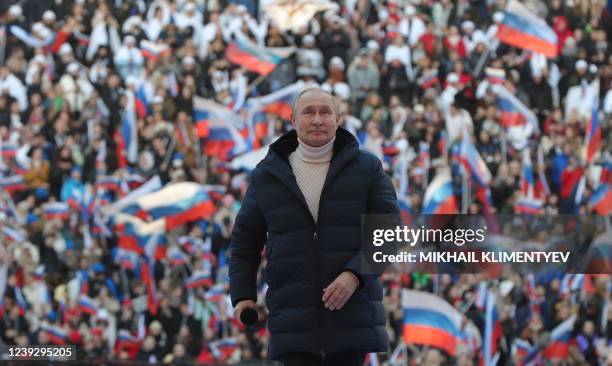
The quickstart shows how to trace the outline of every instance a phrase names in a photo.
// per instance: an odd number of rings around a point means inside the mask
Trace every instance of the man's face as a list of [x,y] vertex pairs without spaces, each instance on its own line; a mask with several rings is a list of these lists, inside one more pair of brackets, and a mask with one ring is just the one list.
[[293,117],[292,125],[296,130],[299,138],[308,145],[316,147],[321,146],[329,142],[335,137],[339,118],[336,113],[336,109],[332,97],[323,91],[314,90],[305,93],[301,96],[295,109],[297,114]]

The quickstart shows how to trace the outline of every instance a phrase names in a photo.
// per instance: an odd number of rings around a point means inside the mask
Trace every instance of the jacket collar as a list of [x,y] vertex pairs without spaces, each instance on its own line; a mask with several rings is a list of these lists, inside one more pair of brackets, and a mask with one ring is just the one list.
[[[274,153],[287,161],[289,156],[294,151],[295,151],[298,145],[297,133],[295,129],[292,129],[279,138],[279,139],[270,145],[270,151],[264,160],[267,160],[270,155]],[[336,138],[334,142],[333,153],[334,159],[344,150],[348,150],[349,155],[358,153],[358,143],[355,137],[345,129],[341,127],[339,127],[336,132]]]
[[[304,197],[299,188],[288,159],[289,155],[298,147],[297,132],[293,129],[282,136],[270,146],[268,153],[259,166],[273,175],[287,186],[297,197],[302,203],[306,210],[309,211]],[[359,145],[357,139],[349,132],[346,129],[339,127],[336,132],[336,138],[334,142],[333,154],[329,169],[322,189],[322,193],[346,163],[359,155]]]

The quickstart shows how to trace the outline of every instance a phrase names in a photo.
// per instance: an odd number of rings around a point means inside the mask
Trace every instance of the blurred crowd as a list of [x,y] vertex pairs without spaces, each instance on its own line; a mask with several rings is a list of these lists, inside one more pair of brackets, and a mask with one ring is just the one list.
[[[558,56],[552,59],[501,43],[494,35],[503,19],[504,1],[438,0],[346,0],[334,10],[317,13],[303,28],[281,31],[265,14],[268,1],[242,0],[52,0],[0,1],[0,280],[0,340],[5,344],[76,343],[79,358],[112,358],[154,362],[233,363],[267,358],[265,321],[247,328],[234,318],[227,294],[227,251],[234,219],[248,183],[248,171],[232,169],[229,161],[201,154],[205,143],[194,130],[194,95],[231,106],[241,77],[249,81],[248,97],[263,96],[300,80],[317,82],[338,97],[342,126],[358,136],[363,148],[379,156],[398,187],[399,196],[413,215],[422,212],[423,196],[438,167],[451,163],[450,148],[468,132],[491,175],[489,187],[493,212],[511,213],[521,192],[525,147],[530,149],[538,175],[549,188],[543,202],[545,213],[592,214],[591,197],[600,184],[612,184],[602,173],[609,168],[611,147],[612,83],[612,7],[603,0],[529,0],[524,3],[553,28],[558,38]],[[503,330],[499,343],[500,364],[509,364],[517,358],[514,342],[518,337],[535,347],[545,334],[571,315],[577,315],[569,356],[555,364],[582,365],[610,364],[609,277],[593,277],[569,295],[559,288],[564,275],[537,277],[538,312],[533,315],[524,275],[512,274],[489,282],[502,293],[497,303]],[[96,211],[118,200],[156,175],[164,185],[188,180],[222,188],[212,219],[195,221],[166,234],[167,257],[157,258],[152,269],[159,307],[155,315],[147,305],[148,286],[139,269],[119,252],[117,231]],[[398,290],[409,287],[435,292],[460,309],[482,337],[452,358],[438,350],[411,346],[407,352],[409,364],[472,365],[478,363],[485,318],[473,299],[482,276],[384,275],[392,352],[401,341],[403,315]],[[264,79],[226,60],[224,51],[238,32],[262,47],[296,47],[296,51]],[[509,137],[500,122],[500,110],[490,85],[500,83],[537,116],[538,129],[523,139]],[[141,93],[148,106],[137,118],[137,158],[127,160],[119,138],[130,93]],[[592,160],[584,164],[585,132],[594,108],[599,110],[602,141]],[[272,113],[266,115],[271,127],[259,143],[266,145],[291,128],[289,122]],[[206,267],[212,279],[205,286],[185,287],[185,280]],[[575,174],[586,176],[579,196],[562,191]],[[480,214],[486,204],[473,197],[462,211]],[[53,213],[55,203],[67,203],[68,212]],[[82,299],[92,300],[95,311],[88,311]],[[260,280],[261,295],[266,285]]]

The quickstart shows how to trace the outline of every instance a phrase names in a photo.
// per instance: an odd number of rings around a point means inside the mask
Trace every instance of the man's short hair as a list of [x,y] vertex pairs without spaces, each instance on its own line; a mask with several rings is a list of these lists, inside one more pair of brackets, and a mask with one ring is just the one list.
[[340,117],[340,113],[339,106],[334,95],[330,92],[322,88],[318,87],[308,87],[299,92],[295,98],[292,104],[292,120],[295,120],[296,112],[296,108],[299,101],[301,97],[305,94],[309,92],[316,91],[320,91],[330,96],[332,100],[333,106],[334,104],[334,109],[338,118]]

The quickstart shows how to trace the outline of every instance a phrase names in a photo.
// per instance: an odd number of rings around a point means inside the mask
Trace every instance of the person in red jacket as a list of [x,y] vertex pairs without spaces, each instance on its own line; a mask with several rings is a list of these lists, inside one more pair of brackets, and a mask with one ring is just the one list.
[[448,35],[445,37],[443,42],[445,47],[448,51],[456,51],[461,57],[465,59],[467,55],[466,48],[461,35],[457,27],[455,26],[451,26],[448,31]]

